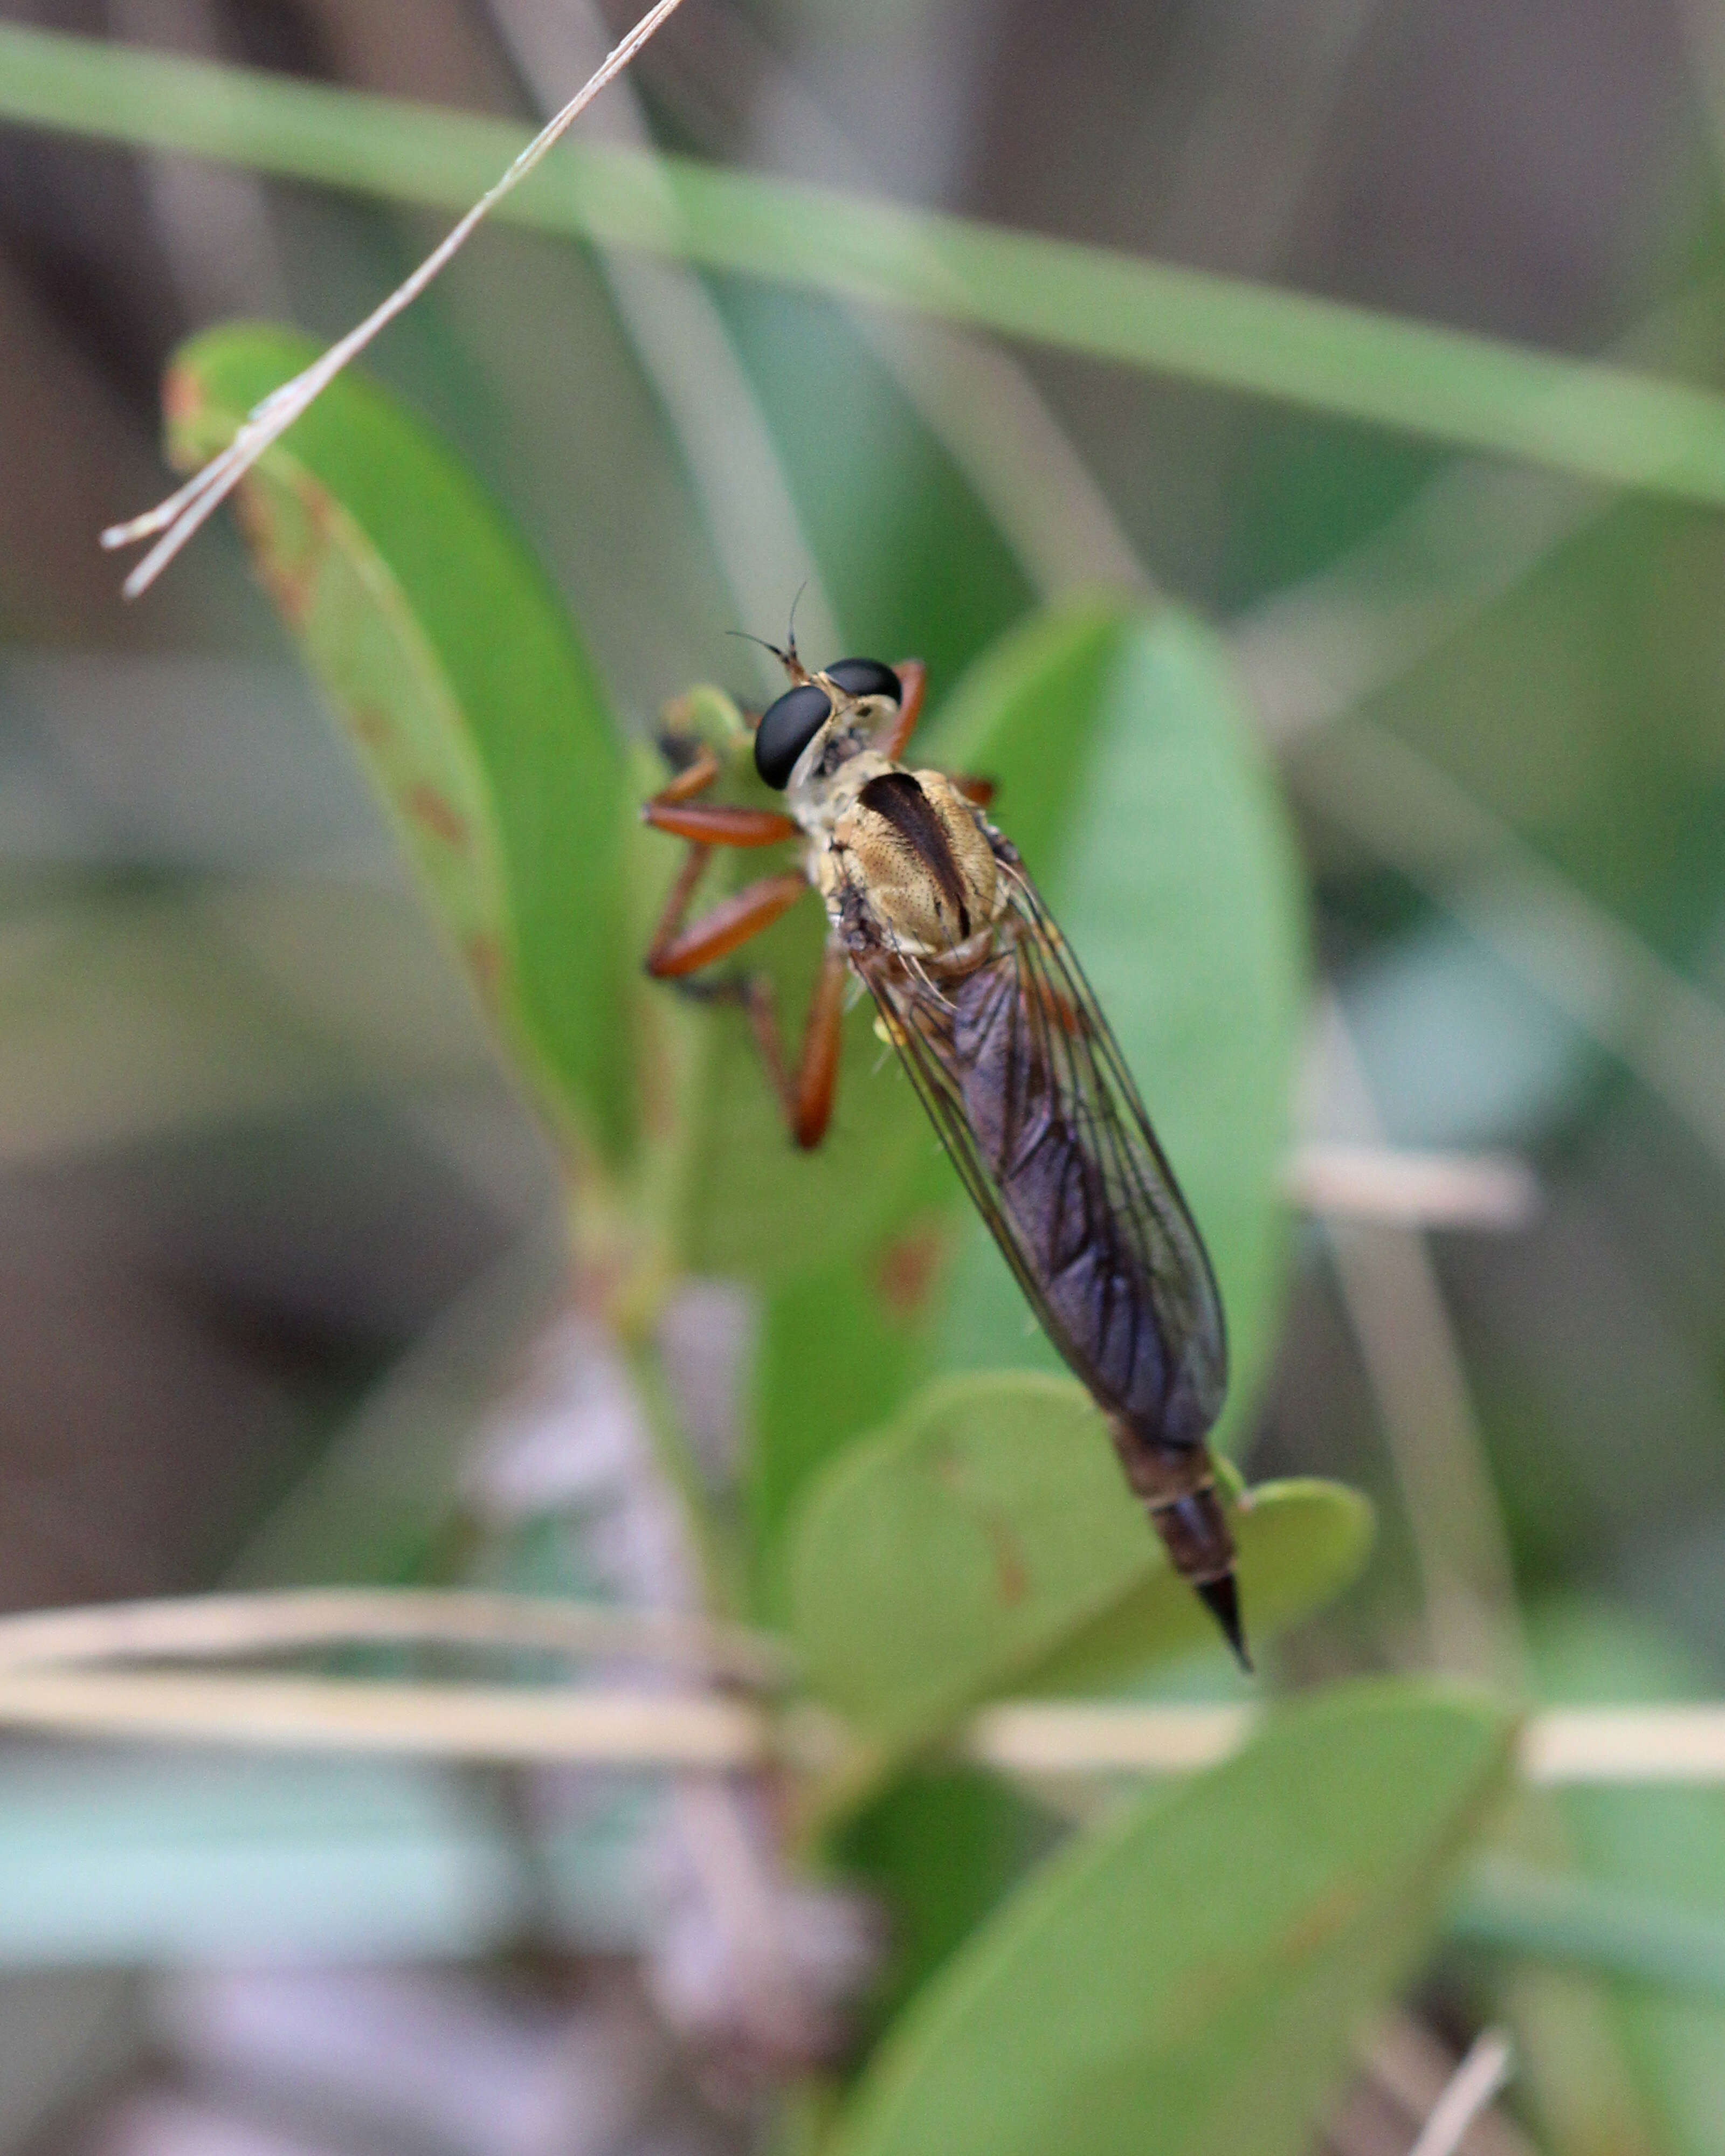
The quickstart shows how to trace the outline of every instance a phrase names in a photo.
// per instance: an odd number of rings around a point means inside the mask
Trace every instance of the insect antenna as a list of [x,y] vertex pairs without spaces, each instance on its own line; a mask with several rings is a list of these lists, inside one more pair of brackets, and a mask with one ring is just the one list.
[[783,649],[748,632],[732,629],[726,632],[727,635],[754,643],[778,659],[786,670],[794,685],[804,683],[811,678],[798,655],[793,634],[788,649]]

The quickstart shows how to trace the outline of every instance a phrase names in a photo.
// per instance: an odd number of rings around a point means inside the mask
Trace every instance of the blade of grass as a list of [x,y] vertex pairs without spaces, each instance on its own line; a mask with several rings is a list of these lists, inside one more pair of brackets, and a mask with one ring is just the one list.
[[[1725,505],[1725,400],[1693,388],[1102,249],[672,160],[569,144],[498,212],[524,224],[946,318],[1567,470],[1592,480]],[[0,117],[446,208],[470,205],[524,146],[524,133],[509,124],[10,26],[0,30]]]
[[1302,745],[1287,767],[1295,795],[1383,860],[1475,936],[1589,1037],[1607,1050],[1692,1131],[1717,1160],[1725,1158],[1725,1010],[1577,886],[1508,825],[1412,746],[1384,728],[1357,718]]
[[[853,306],[848,321],[990,516],[1030,588],[1045,599],[1095,586],[1148,594],[1152,583],[1104,492],[1024,366],[991,341],[934,321]],[[654,87],[695,153],[706,154],[715,143],[748,141],[752,115],[769,110],[782,165],[814,172],[854,193],[871,194],[891,173],[865,130],[854,138],[830,105],[812,95],[772,39],[737,9],[706,8],[683,17],[675,49],[660,52]]]
[[1448,1936],[1455,1943],[1487,1953],[1551,1964],[1628,1984],[1671,1990],[1697,2000],[1725,2003],[1725,1926],[1717,1917],[1653,1895],[1577,1879],[1544,1875],[1522,1866],[1495,1861],[1481,1866],[1459,1897],[1449,1918]]
[[[850,648],[810,550],[790,483],[757,394],[742,364],[717,305],[698,275],[681,269],[607,255],[598,264],[619,317],[675,434],[740,623],[775,623],[799,584],[798,614],[807,649],[823,652]],[[492,18],[536,105],[548,116],[603,59],[608,33],[593,0],[545,6],[542,0],[493,0]],[[652,141],[634,80],[624,74],[590,124],[612,141],[650,151]],[[753,645],[748,648],[768,695],[776,694],[783,679],[768,654]]]

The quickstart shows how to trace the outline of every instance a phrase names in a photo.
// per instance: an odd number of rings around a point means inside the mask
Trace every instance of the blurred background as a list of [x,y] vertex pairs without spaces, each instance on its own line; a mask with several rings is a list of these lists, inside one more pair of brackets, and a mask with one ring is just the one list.
[[[1285,1342],[1249,1470],[1337,1475],[1373,1494],[1383,1532],[1367,1578],[1296,1650],[1307,1673],[1425,1664],[1576,1698],[1717,1692],[1725,1661],[1725,561],[1718,518],[1080,358],[1004,349],[772,288],[490,231],[375,350],[370,364],[459,444],[569,596],[621,715],[639,731],[691,680],[764,687],[736,627],[776,638],[800,582],[804,648],[923,654],[935,694],[1039,598],[1097,582],[1169,593],[1222,626],[1286,783],[1312,882],[1319,978],[1301,1131],[1310,1140],[1509,1154],[1538,1175],[1532,1218],[1442,1229],[1304,1215]],[[444,222],[233,172],[0,128],[0,1605],[15,1608],[298,1579],[477,1577],[675,1599],[687,1584],[632,1466],[628,1414],[557,1332],[558,1222],[547,1165],[362,789],[220,521],[135,606],[95,534],[165,490],[156,437],[162,363],[192,328],[238,314],[342,331],[420,257]],[[691,1],[588,126],[761,172],[822,181],[1724,387],[1725,16],[1708,0],[1532,0],[1422,8],[1404,0]],[[13,2156],[292,2156],[292,2151],[548,2156],[744,2145],[672,2030],[700,1979],[648,1795],[611,1782],[562,1790],[557,1817],[580,1860],[531,1881],[507,1781],[8,1744],[0,1750],[0,2149]],[[627,23],[615,1],[3,0],[0,17],[519,118],[548,113]],[[1624,2072],[1529,2126],[1553,2149],[1725,2149],[1725,2015],[1685,2009]],[[1461,1975],[1336,2131],[1338,2148],[1399,2152],[1435,2085]],[[740,1314],[719,1286],[685,1301],[691,1390],[722,1395]],[[1725,1905],[1725,1824],[1698,1798],[1682,1892]],[[1661,1837],[1625,1814],[1595,1821],[1604,1871],[1657,1871]],[[584,1949],[548,1974],[528,1951],[538,1892]],[[586,1389],[554,1460],[531,1452],[539,1402]],[[1522,1998],[1525,2030],[1587,2032],[1588,2000]]]

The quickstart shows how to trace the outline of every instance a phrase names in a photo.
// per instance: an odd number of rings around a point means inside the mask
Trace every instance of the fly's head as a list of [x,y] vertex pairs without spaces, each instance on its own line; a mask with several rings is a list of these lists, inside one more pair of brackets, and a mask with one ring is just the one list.
[[974,963],[1007,897],[988,839],[973,808],[941,773],[906,770],[876,747],[898,711],[902,690],[896,674],[881,662],[859,657],[811,675],[802,665],[793,646],[781,656],[793,684],[762,716],[754,740],[757,769],[767,783],[786,790],[788,808],[811,839],[811,872],[842,935],[934,965]]
[[766,711],[755,732],[755,758],[757,773],[768,785],[787,793],[787,808],[817,841],[824,841],[866,776],[860,759],[875,770],[891,767],[873,745],[896,717],[902,691],[896,675],[881,661],[860,658],[841,660],[822,672],[810,674],[803,665],[793,645],[779,655],[793,685]]

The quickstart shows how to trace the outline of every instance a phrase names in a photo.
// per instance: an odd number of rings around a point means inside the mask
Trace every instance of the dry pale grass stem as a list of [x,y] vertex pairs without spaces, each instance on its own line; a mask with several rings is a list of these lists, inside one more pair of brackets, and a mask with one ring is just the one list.
[[562,108],[426,259],[372,314],[303,372],[281,385],[254,409],[228,447],[199,470],[186,485],[152,510],[102,532],[102,546],[113,549],[162,535],[126,578],[123,589],[127,598],[144,592],[256,462],[352,360],[434,280],[491,210],[530,174],[598,92],[619,75],[682,1],[658,0],[613,50],[579,91]]

